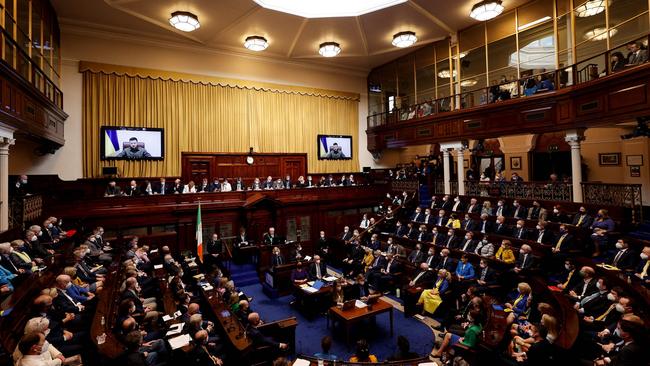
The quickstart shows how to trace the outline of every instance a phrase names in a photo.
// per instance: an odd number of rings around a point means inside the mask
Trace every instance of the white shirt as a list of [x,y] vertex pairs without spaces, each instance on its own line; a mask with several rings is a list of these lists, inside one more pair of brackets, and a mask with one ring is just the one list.
[[360,228],[365,229],[368,227],[369,220],[365,219],[363,220],[362,220],[360,224]]
[[224,192],[228,192],[232,191],[232,188],[230,183],[228,182],[223,182],[221,186],[221,191]]
[[190,189],[189,185],[185,185],[183,191],[183,193],[196,193],[196,186],[195,186]]

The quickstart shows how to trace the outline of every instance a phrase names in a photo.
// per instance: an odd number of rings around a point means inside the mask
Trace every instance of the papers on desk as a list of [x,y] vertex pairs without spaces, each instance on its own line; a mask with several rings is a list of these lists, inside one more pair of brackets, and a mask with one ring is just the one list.
[[194,262],[193,261],[188,263],[188,267],[197,267],[198,265]]
[[437,366],[439,365],[435,362],[422,362],[424,363],[419,363],[418,366]]
[[302,284],[304,285],[300,285],[300,288],[304,291],[308,293],[314,293],[318,291],[319,290],[307,284]]
[[151,254],[158,253],[158,249],[151,249],[149,253]]
[[154,270],[162,269],[163,268],[163,264],[158,264],[154,265]]
[[204,280],[205,277],[204,274],[196,274],[198,275],[194,275],[193,278],[198,281],[200,281]]
[[312,257],[310,256],[305,256],[304,259],[304,261],[311,261]]
[[307,360],[302,359],[298,358],[294,361],[293,366],[309,366],[310,364],[311,363]]
[[186,259],[185,257],[185,262],[193,262],[195,259],[195,257],[187,257]]
[[[166,334],[167,337],[173,336],[181,333],[184,325],[184,323],[179,323],[171,326]],[[171,344],[171,339],[170,342]]]
[[329,282],[333,282],[337,280],[337,277],[331,276],[327,276],[322,278],[323,280]]
[[175,319],[181,316],[182,315],[180,311],[176,311],[174,314],[170,315],[164,315],[162,319],[163,319],[164,322],[166,322],[170,320]]
[[367,304],[359,300],[356,300],[355,303],[355,307],[358,308],[364,308],[368,306]]
[[211,284],[207,283],[202,283],[201,286],[204,291],[209,291],[213,289],[213,286]]
[[191,340],[190,336],[188,334],[184,334],[177,337],[169,339],[169,343],[173,351],[174,350],[189,345]]

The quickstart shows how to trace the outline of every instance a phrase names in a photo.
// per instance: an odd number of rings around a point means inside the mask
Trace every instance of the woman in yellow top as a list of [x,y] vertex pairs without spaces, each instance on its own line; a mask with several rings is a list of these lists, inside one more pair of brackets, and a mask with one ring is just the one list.
[[365,254],[363,259],[364,271],[365,273],[371,267],[374,260],[374,256],[371,248],[370,248],[365,247]]
[[359,362],[376,363],[379,361],[375,355],[370,354],[368,343],[365,339],[360,339],[356,345],[356,351],[354,355],[349,359],[349,362]]
[[510,264],[515,263],[516,259],[515,255],[511,248],[511,242],[508,240],[503,240],[501,245],[497,251],[495,255],[496,259],[508,264]]
[[452,213],[446,225],[449,228],[457,229],[461,228],[461,222],[458,218],[456,214],[454,213],[453,215]]
[[423,291],[419,299],[417,304],[423,304],[423,311],[432,315],[443,301],[440,295],[448,290],[450,275],[445,269],[440,269],[438,272],[438,277],[432,289],[428,289]]

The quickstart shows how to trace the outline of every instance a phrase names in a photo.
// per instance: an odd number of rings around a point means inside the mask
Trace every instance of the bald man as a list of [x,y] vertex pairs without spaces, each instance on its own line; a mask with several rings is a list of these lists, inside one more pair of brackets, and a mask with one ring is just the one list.
[[277,342],[271,338],[265,336],[258,330],[258,326],[262,323],[258,313],[253,312],[248,315],[248,321],[247,334],[248,336],[256,347],[264,346],[268,346],[278,351],[283,351],[287,349],[288,345],[284,343]]

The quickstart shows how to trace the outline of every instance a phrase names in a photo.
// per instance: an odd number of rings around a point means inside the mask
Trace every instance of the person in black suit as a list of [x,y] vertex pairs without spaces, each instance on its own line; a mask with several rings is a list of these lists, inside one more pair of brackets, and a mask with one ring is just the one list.
[[596,285],[595,272],[593,268],[587,266],[583,266],[580,270],[580,274],[582,278],[582,281],[577,283],[575,287],[574,287],[569,291],[568,295],[571,300],[575,302],[579,302],[586,297],[593,294],[598,291]]
[[473,239],[473,232],[466,232],[466,234],[464,240],[458,245],[457,249],[461,250],[467,253],[471,252],[472,253],[475,251],[477,244],[476,240]]
[[528,231],[525,227],[525,221],[523,220],[517,220],[516,225],[513,229],[512,234],[511,236],[517,239],[519,239],[523,240],[527,239],[529,235]]
[[539,221],[536,227],[537,231],[533,238],[537,243],[545,244],[549,245],[552,243],[553,239],[553,234],[550,230],[546,230],[546,222],[542,221]]
[[476,230],[484,234],[491,233],[493,229],[492,228],[492,224],[493,223],[488,220],[489,216],[488,214],[484,213],[480,216],[481,219],[478,224],[475,230]]
[[269,227],[268,232],[264,234],[263,239],[263,243],[266,245],[271,246],[275,246],[281,244],[281,239],[280,237],[276,235],[274,227]]
[[472,231],[476,230],[477,226],[477,224],[475,220],[473,220],[469,214],[466,214],[464,219],[461,223],[461,228],[466,231]]
[[429,266],[426,262],[419,263],[419,270],[415,275],[409,282],[407,287],[418,287],[425,288],[431,286],[435,278],[435,272],[431,270]]
[[362,301],[366,301],[371,295],[368,283],[367,283],[365,278],[362,274],[356,275],[356,280],[354,284],[350,288],[348,291],[349,297],[351,299],[357,299]]
[[222,364],[222,360],[216,356],[211,353],[208,347],[209,341],[209,336],[207,330],[200,330],[194,333],[190,333],[190,335],[193,339],[194,345],[188,356],[191,357],[192,363],[193,365],[202,366],[217,366]]
[[581,279],[579,271],[576,267],[575,263],[573,259],[566,259],[564,262],[564,267],[561,273],[558,281],[555,286],[560,289],[561,289],[563,293],[567,293],[576,286]]
[[465,211],[469,213],[475,213],[477,214],[481,212],[481,206],[478,202],[476,198],[471,198],[470,201],[470,203]]
[[311,280],[319,280],[327,276],[327,269],[325,263],[320,259],[322,258],[318,255],[314,255],[313,262],[310,266],[309,272],[309,276]]
[[569,233],[565,224],[561,224],[559,230],[559,234],[553,243],[553,247],[551,249],[553,256],[552,265],[557,268],[567,259],[570,254],[569,252],[573,247],[574,239],[573,241],[573,236]]
[[416,266],[417,266],[421,263],[426,259],[426,255],[425,254],[422,250],[421,248],[421,244],[417,243],[419,244],[416,244],[415,249],[411,251],[411,252],[407,258],[408,262]]
[[443,247],[453,249],[457,248],[461,239],[456,236],[455,237],[455,233],[454,229],[449,229],[447,233],[447,236],[445,240],[442,244]]
[[505,220],[505,216],[501,215],[502,216],[498,216],[492,228],[493,232],[498,235],[507,236],[512,232],[512,229],[507,225]]
[[[366,279],[369,283],[375,283],[377,280],[377,276],[381,276],[381,269],[386,267],[386,257],[382,255],[380,251],[378,250],[374,252],[374,257],[373,261],[369,267],[368,267],[365,275]],[[390,254],[391,252],[386,251]]]
[[140,188],[138,186],[136,181],[135,180],[131,180],[129,184],[129,185],[124,192],[124,195],[127,196],[133,197],[140,196],[141,194]]
[[446,215],[446,211],[443,209],[441,209],[438,213],[438,215],[433,222],[434,225],[439,226],[446,226],[448,222],[449,219],[448,218]]
[[326,236],[324,231],[320,231],[319,236],[319,238],[316,245],[316,253],[318,253],[320,257],[323,261],[327,263],[329,259],[329,240]]
[[386,254],[386,263],[385,267],[380,270],[381,274],[376,282],[372,284],[374,288],[382,292],[387,291],[389,283],[393,281],[399,274],[400,267],[399,263],[396,259],[392,254]]
[[358,240],[353,239],[348,248],[348,255],[343,261],[343,271],[346,276],[350,277],[352,276],[363,268],[363,259],[365,255],[365,250],[361,246]]
[[512,217],[519,219],[526,219],[528,211],[526,207],[522,206],[517,200],[513,201]]
[[497,206],[494,212],[495,216],[508,216],[509,214],[510,213],[508,208],[503,200],[499,200],[497,204]]
[[621,340],[618,352],[613,354],[613,356],[609,356],[596,360],[594,366],[604,366],[608,365],[615,366],[632,366],[648,364],[647,341],[647,330],[642,321],[638,316],[628,316],[623,317],[618,323],[616,329]]
[[532,248],[527,244],[523,244],[520,249],[513,271],[516,273],[521,273],[519,272],[525,271],[533,267],[534,263],[534,259],[532,253]]
[[415,227],[412,222],[409,222],[407,225],[407,229],[405,235],[402,237],[407,238],[412,240],[416,240],[417,236],[418,236],[419,230],[415,228]]
[[437,227],[433,227],[432,232],[431,230],[430,240],[432,244],[438,246],[443,244],[446,238],[445,234],[440,232],[439,231]]
[[435,270],[439,271],[440,269],[444,269],[448,271],[449,272],[455,272],[456,266],[456,262],[451,258],[449,256],[450,251],[446,248],[445,248],[441,250],[440,254],[440,258],[436,266],[435,265]]
[[163,177],[161,177],[158,183],[157,182],[153,188],[153,194],[157,194],[162,195],[169,194],[170,192],[171,187],[166,183],[166,179]]
[[174,184],[171,189],[171,193],[176,194],[182,194],[184,189],[184,185],[182,184],[180,179],[176,179],[174,182]]
[[[199,185],[196,186],[196,192],[201,192],[205,193],[209,192],[213,192],[213,190],[211,188],[212,184],[209,183],[208,179],[204,177]],[[218,183],[218,178],[215,178],[216,182]],[[221,189],[217,190],[220,191],[220,190]]]
[[284,258],[281,254],[280,250],[278,247],[274,247],[272,251],[272,259],[271,261],[272,267],[276,267],[280,265],[286,264],[286,260]]
[[617,251],[614,255],[607,263],[611,265],[620,269],[624,271],[629,271],[633,270],[636,266],[636,260],[638,257],[638,255],[632,251],[629,247],[628,243],[623,239],[618,239],[616,246]]
[[104,196],[104,197],[108,197],[121,196],[122,194],[121,190],[119,186],[117,186],[115,181],[110,181],[105,191]]
[[223,257],[224,249],[223,243],[219,237],[218,233],[213,233],[211,239],[207,243],[207,254],[204,259],[208,267],[219,267],[223,271],[225,271],[222,261]]
[[261,188],[266,190],[270,190],[273,189],[273,183],[274,185],[273,178],[270,176],[267,177],[267,178],[262,184]]
[[526,218],[530,220],[536,220],[541,219],[539,215],[543,212],[542,211],[541,205],[537,200],[533,201],[533,206],[528,210],[528,214]]
[[460,212],[464,211],[464,205],[461,200],[459,196],[454,197],[454,201],[450,211],[456,212]]
[[285,180],[283,182],[283,188],[285,189],[289,189],[293,188],[292,185],[292,183],[290,175],[286,175]]
[[352,232],[350,232],[350,230],[349,226],[345,226],[343,232],[341,239],[342,240],[346,242],[350,241],[352,238]]
[[599,278],[596,283],[598,291],[593,294],[583,298],[580,302],[575,304],[574,307],[578,312],[581,315],[585,317],[597,317],[606,312],[613,301],[608,298],[610,292],[607,281],[603,278]]
[[427,264],[429,268],[434,268],[437,263],[439,259],[439,258],[435,253],[435,247],[430,247],[428,250],[425,260],[422,262]]
[[485,259],[481,259],[480,261],[478,270],[476,272],[476,277],[475,279],[478,292],[483,293],[486,291],[489,286],[497,285],[497,274],[493,269],[489,267],[489,262]]
[[428,230],[426,225],[420,225],[419,230],[418,234],[417,232],[416,240],[420,241],[421,242],[427,242],[431,239],[429,235]]
[[256,328],[261,324],[261,320],[258,313],[253,312],[248,315],[248,325],[246,329],[246,333],[247,337],[251,340],[254,347],[258,348],[262,346],[268,346],[272,348],[277,351],[287,350],[288,346],[287,344],[278,342],[273,339],[273,338],[265,336]]
[[420,207],[416,207],[415,211],[411,218],[411,222],[412,221],[420,223],[423,222],[424,218],[424,214],[422,212]]
[[289,260],[292,262],[297,262],[303,260],[304,256],[303,249],[300,243],[296,243],[295,247],[291,250]]
[[588,214],[586,209],[583,205],[579,209],[578,213],[573,217],[572,225],[573,225],[580,228],[589,228],[593,222],[593,218]]
[[450,197],[449,195],[445,195],[444,197],[443,195],[441,209],[446,211],[448,212],[452,210],[454,203],[454,202]]

